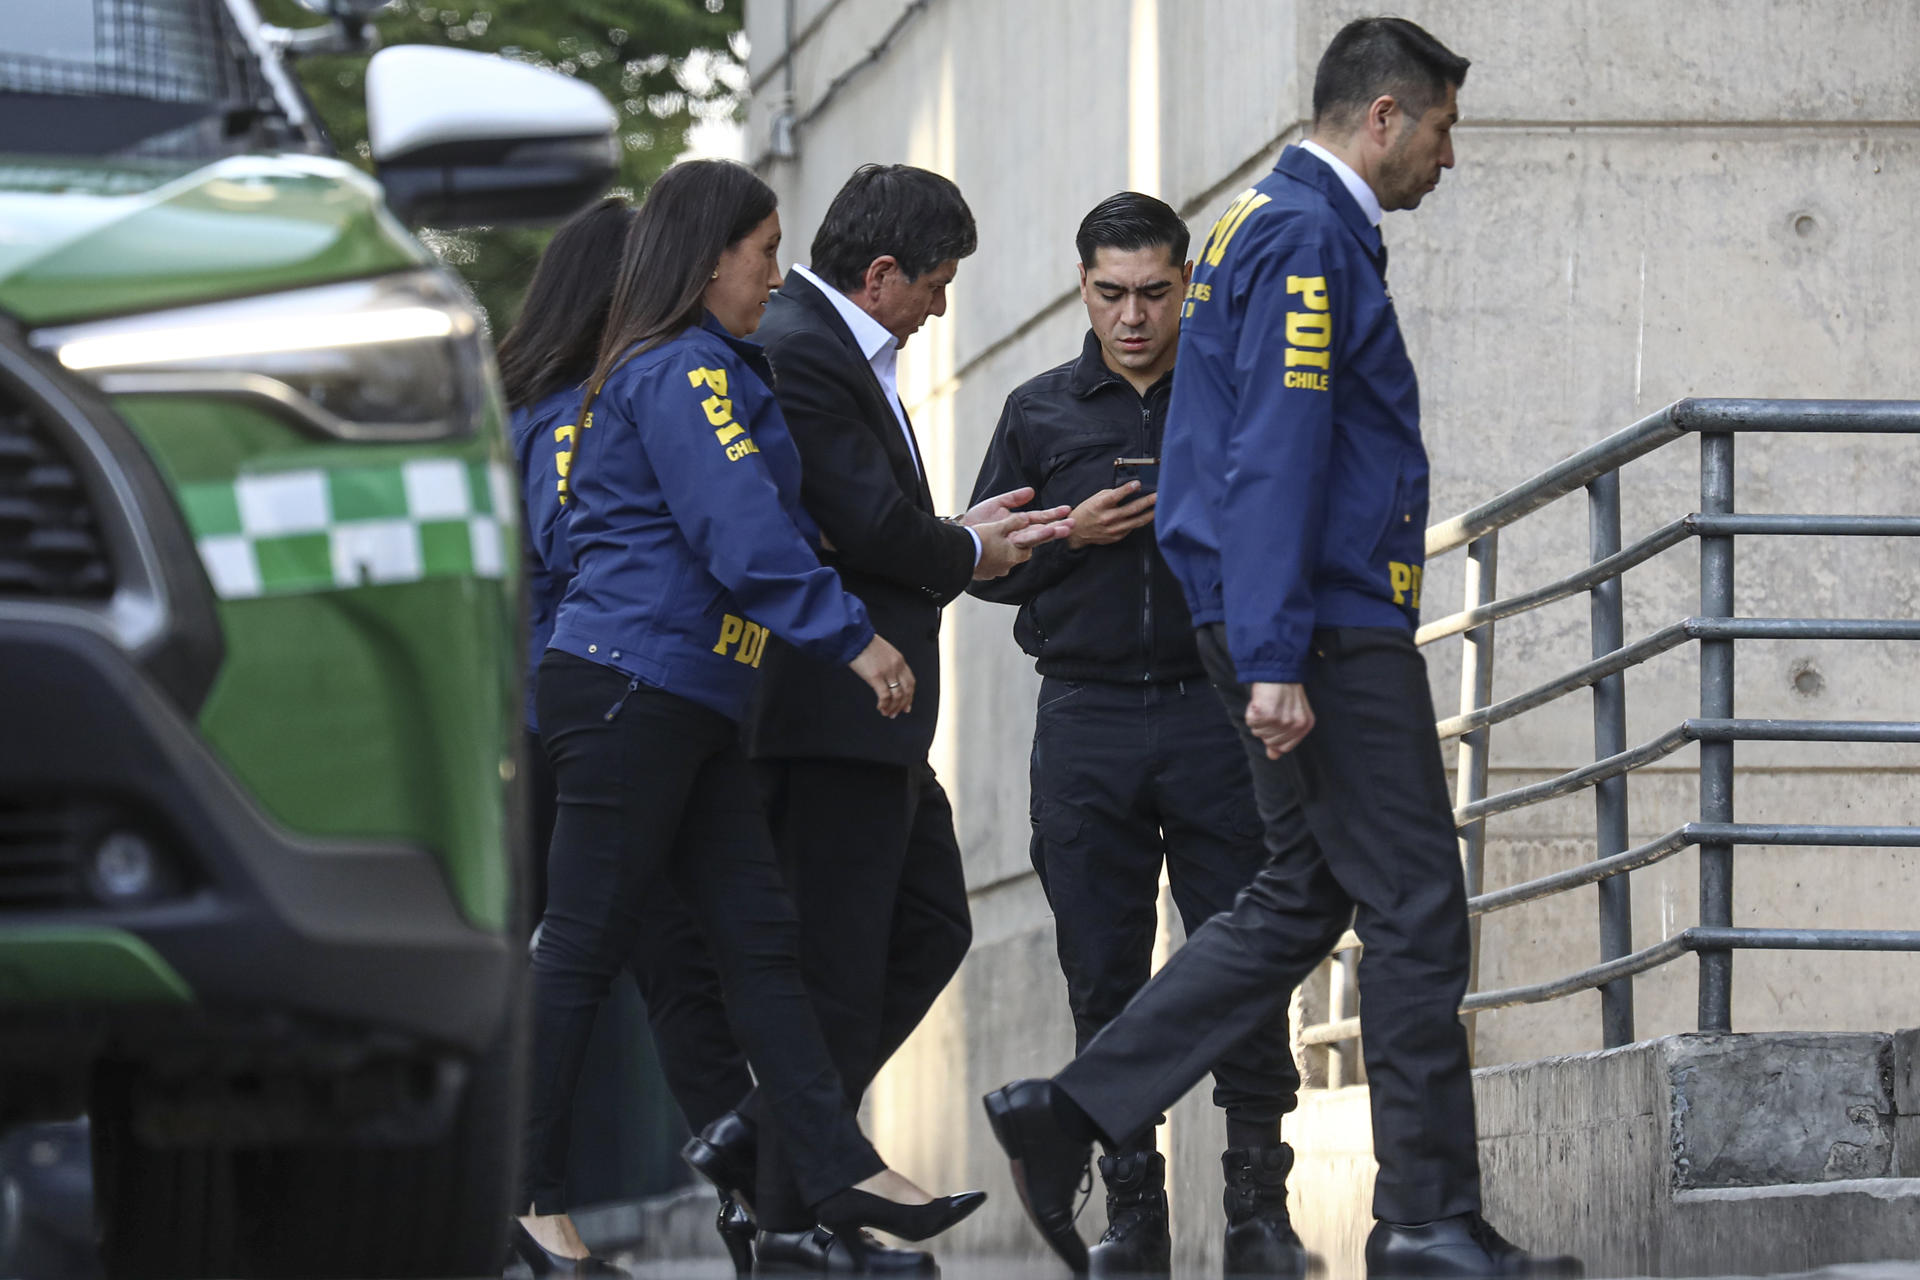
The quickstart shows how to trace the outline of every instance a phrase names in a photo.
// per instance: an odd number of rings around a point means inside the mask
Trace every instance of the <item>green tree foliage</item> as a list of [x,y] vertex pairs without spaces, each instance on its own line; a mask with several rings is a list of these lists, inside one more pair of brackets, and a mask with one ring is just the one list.
[[[591,84],[607,98],[620,117],[622,165],[613,190],[638,198],[685,147],[689,129],[699,121],[731,115],[745,87],[740,0],[400,0],[377,15],[381,44],[438,44],[498,54],[568,74]],[[467,280],[498,335],[517,314],[520,296],[552,228],[502,227],[425,236],[429,244]],[[370,168],[364,93],[366,56],[330,56],[302,59],[295,68],[342,157]],[[291,0],[261,0],[263,18],[288,26],[312,25],[316,18]]]

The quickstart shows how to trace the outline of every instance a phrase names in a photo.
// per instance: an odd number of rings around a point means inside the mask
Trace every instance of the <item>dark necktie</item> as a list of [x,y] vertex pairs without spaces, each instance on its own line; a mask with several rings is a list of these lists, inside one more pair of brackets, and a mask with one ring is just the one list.
[[1379,278],[1384,286],[1386,279],[1389,253],[1383,238],[1376,227],[1376,236],[1379,241],[1379,245],[1375,263]]

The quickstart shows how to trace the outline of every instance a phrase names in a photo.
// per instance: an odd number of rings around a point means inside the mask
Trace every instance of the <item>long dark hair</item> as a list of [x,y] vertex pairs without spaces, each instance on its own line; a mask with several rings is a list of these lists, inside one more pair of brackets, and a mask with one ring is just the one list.
[[497,357],[508,406],[515,409],[530,405],[559,390],[585,382],[594,369],[610,307],[617,265],[636,212],[623,198],[607,196],[573,216],[554,235],[535,270],[517,320],[498,346]]
[[777,196],[765,182],[739,163],[717,160],[694,160],[676,164],[655,181],[631,226],[592,380],[595,392],[631,348],[644,351],[665,343],[701,321],[703,293],[724,251],[740,241],[777,209]]

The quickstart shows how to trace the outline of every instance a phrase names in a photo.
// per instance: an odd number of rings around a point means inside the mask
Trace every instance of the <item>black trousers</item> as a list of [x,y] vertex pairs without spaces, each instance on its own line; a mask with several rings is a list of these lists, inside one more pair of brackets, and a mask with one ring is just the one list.
[[798,926],[733,721],[691,701],[635,683],[609,668],[550,651],[540,666],[537,704],[544,744],[556,771],[559,806],[548,864],[548,901],[534,957],[533,1092],[529,1114],[521,1202],[544,1214],[563,1211],[571,1102],[597,1007],[645,928],[644,904],[665,883],[678,891],[713,949],[734,1034],[748,1054],[764,1098],[764,1117],[784,1141],[795,1182],[810,1205],[883,1169],[883,1163],[861,1134],[800,977]]
[[1283,1008],[1293,988],[1326,956],[1351,915],[1365,948],[1360,965],[1361,1017],[1378,1171],[1373,1212],[1385,1221],[1422,1222],[1479,1208],[1479,1175],[1467,1044],[1457,1011],[1468,977],[1469,946],[1464,887],[1425,666],[1408,633],[1392,628],[1317,631],[1304,683],[1317,725],[1292,753],[1272,762],[1244,725],[1248,691],[1236,682],[1221,627],[1199,632],[1202,659],[1241,733],[1252,767],[1271,860],[1228,911],[1204,925],[1106,1029],[1055,1079],[1108,1136],[1136,1131],[1179,1097],[1251,1030]]
[[[628,965],[643,1000],[662,1075],[689,1128],[696,1132],[736,1106],[754,1085],[746,1062],[728,1023],[721,981],[705,939],[686,904],[667,882],[660,882],[641,905],[639,934]],[[546,864],[559,806],[554,770],[537,735],[529,730],[530,811],[535,869],[531,918],[537,922],[544,913],[546,898]]]
[[[1214,915],[1226,910],[1267,860],[1246,756],[1206,680],[1144,685],[1047,678],[1041,683],[1031,764],[1032,860],[1054,914],[1057,946],[1080,1050],[1119,1013],[1148,979],[1157,921],[1158,882],[1163,862],[1177,909],[1190,936]],[[1276,1142],[1279,1118],[1296,1106],[1298,1083],[1283,1005],[1278,1015],[1254,1029],[1216,1063],[1214,1101],[1228,1116],[1231,1146]],[[1153,1139],[1150,1132],[1116,1136],[1118,1149],[1148,1149]]]
[[[780,858],[800,913],[802,969],[850,1103],[856,1106],[880,1068],[910,1035],[957,970],[972,940],[962,863],[947,796],[929,766],[810,758],[763,760],[757,766]],[[795,1154],[779,1132],[770,1141],[762,1134],[756,1209],[761,1228],[788,1232],[812,1225],[812,1213],[793,1178]]]

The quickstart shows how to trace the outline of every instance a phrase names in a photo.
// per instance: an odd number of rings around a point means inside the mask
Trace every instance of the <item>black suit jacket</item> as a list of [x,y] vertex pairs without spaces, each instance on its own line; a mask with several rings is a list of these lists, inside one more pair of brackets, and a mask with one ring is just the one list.
[[889,722],[876,712],[873,692],[848,669],[815,662],[776,640],[769,644],[747,737],[754,757],[838,757],[909,765],[924,759],[935,731],[940,697],[939,610],[966,589],[975,565],[973,536],[940,520],[884,391],[845,323],[819,288],[793,272],[771,299],[757,334],[774,370],[774,391],[802,460],[802,503],[831,545],[821,558],[839,573],[846,588],[864,602],[877,631],[900,650],[917,679],[913,710]]

